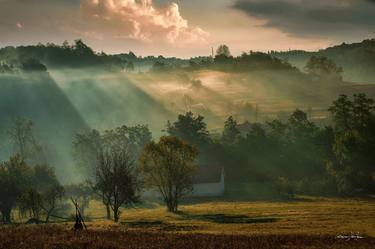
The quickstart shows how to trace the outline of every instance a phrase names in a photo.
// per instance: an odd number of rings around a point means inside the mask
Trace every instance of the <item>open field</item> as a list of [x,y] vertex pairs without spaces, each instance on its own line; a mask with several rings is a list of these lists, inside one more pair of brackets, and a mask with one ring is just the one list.
[[[285,202],[210,202],[202,204],[194,204],[181,206],[179,215],[166,212],[164,207],[157,205],[153,208],[145,208],[124,210],[120,225],[109,224],[110,227],[125,228],[133,230],[164,231],[192,232],[196,233],[245,234],[312,234],[316,235],[325,234],[347,234],[353,232],[375,237],[375,200],[321,199],[309,199],[303,201]],[[91,217],[104,217],[104,208],[94,202],[95,211],[91,210]],[[106,226],[108,222],[96,221],[88,225],[94,227],[99,225]]]
[[[0,248],[53,248],[57,249],[68,248],[196,248],[364,248],[375,248],[375,200],[361,200],[310,198],[302,201],[286,202],[229,202],[213,201],[201,204],[182,205],[179,214],[166,213],[165,208],[156,204],[148,208],[140,208],[124,210],[119,224],[95,218],[104,217],[104,208],[99,202],[93,202],[88,213],[92,218],[88,224],[88,231],[78,233],[71,231],[72,223],[34,226],[18,225],[2,227],[0,233]],[[356,240],[337,239],[337,235],[353,235],[359,235],[365,238]]]

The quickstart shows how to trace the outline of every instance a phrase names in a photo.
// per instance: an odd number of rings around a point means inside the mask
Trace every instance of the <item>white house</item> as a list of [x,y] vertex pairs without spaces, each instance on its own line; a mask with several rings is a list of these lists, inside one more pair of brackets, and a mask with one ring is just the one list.
[[200,165],[196,176],[194,180],[193,192],[192,195],[194,197],[214,197],[223,196],[225,189],[225,172],[223,167],[203,165]]

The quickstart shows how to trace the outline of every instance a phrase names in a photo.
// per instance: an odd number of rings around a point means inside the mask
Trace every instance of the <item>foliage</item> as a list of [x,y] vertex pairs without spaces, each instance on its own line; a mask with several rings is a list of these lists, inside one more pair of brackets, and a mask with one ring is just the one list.
[[369,193],[373,191],[375,187],[375,183],[373,176],[375,169],[375,162],[372,155],[375,153],[375,117],[374,108],[375,110],[374,100],[368,98],[363,94],[357,94],[351,101],[346,95],[342,95],[335,101],[330,109],[334,123],[333,127],[334,137],[333,149],[334,157],[330,160],[328,165],[332,175],[336,177],[338,184],[338,189],[340,193],[350,195],[355,194],[355,192]]
[[127,62],[118,57],[101,53],[96,53],[87,45],[81,40],[75,40],[71,46],[66,40],[61,46],[51,43],[45,45],[39,44],[36,46],[27,46],[11,47],[11,46],[0,49],[0,61],[4,61],[12,65],[16,65],[20,68],[26,71],[46,71],[46,66],[49,68],[74,68],[99,67],[105,70],[113,70],[118,71],[124,68]]
[[144,176],[146,184],[153,189],[157,189],[162,196],[170,212],[177,212],[179,203],[182,198],[191,193],[193,185],[193,178],[196,171],[196,166],[194,165],[194,161],[197,155],[197,150],[186,142],[175,137],[161,137],[159,143],[151,142],[146,146],[140,160],[141,169]]
[[306,72],[311,75],[320,79],[331,79],[335,80],[342,81],[342,72],[343,72],[342,68],[336,65],[335,62],[328,58],[323,56],[312,56],[308,62],[307,63],[305,67]]
[[240,136],[241,135],[240,132],[237,127],[238,125],[237,123],[231,115],[225,122],[224,126],[224,130],[222,135],[222,139],[223,143],[228,144],[234,144]]
[[56,209],[58,205],[59,200],[61,200],[64,194],[64,188],[59,182],[57,178],[53,169],[45,165],[36,165],[30,169],[31,173],[30,175],[29,184],[26,191],[21,195],[19,202],[20,210],[22,214],[26,214],[26,212],[29,212],[29,217],[39,222],[42,214],[45,216],[45,222],[49,222],[50,217]]
[[42,64],[39,60],[33,58],[29,58],[27,59],[21,63],[21,69],[25,71],[26,72],[46,72],[47,70],[46,66]]
[[216,54],[217,58],[219,56],[231,57],[231,54],[228,46],[226,45],[220,45],[217,49]]
[[167,126],[167,133],[172,136],[179,138],[199,147],[208,143],[209,141],[209,134],[206,123],[204,121],[204,117],[199,115],[195,116],[192,112],[188,112],[184,115],[178,115],[178,120],[173,123],[168,121]]
[[122,147],[127,150],[136,158],[137,158],[147,143],[151,141],[152,135],[147,126],[139,125],[131,127],[122,126],[112,130],[108,130],[101,133],[97,130],[93,130],[88,132],[76,134],[73,143],[73,155],[78,167],[84,169],[89,178],[92,176],[95,171],[97,164],[98,155],[107,148],[114,146]]
[[349,44],[345,43],[317,51],[318,52],[311,52],[296,50],[281,52],[272,51],[270,55],[287,61],[303,70],[304,67],[312,56],[319,57],[326,57],[335,62],[335,64],[340,65],[343,69],[343,77],[345,81],[356,82],[362,82],[373,83],[375,75],[375,69],[374,65],[375,59],[375,39],[368,39],[361,42]]
[[11,223],[11,213],[14,208],[22,195],[27,191],[30,181],[30,175],[31,173],[29,168],[21,156],[14,156],[9,159],[9,161],[0,164],[0,210],[2,217],[2,221],[7,223]]

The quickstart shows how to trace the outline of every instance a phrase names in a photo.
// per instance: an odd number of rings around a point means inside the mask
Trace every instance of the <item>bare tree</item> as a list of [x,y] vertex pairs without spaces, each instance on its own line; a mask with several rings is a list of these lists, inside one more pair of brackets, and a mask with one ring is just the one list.
[[138,202],[139,198],[137,194],[140,189],[140,182],[136,170],[134,160],[129,152],[123,148],[119,149],[118,147],[110,147],[109,149],[100,153],[98,157],[98,164],[96,170],[95,189],[101,193],[105,204],[108,204],[113,212],[114,221],[118,223],[120,215],[120,207],[124,205],[130,205]]
[[158,143],[152,142],[147,145],[140,160],[140,165],[147,185],[158,190],[162,196],[169,212],[177,212],[180,199],[191,193],[193,189],[193,178],[196,171],[196,166],[194,163],[197,153],[196,148],[175,137],[162,137]]
[[13,123],[12,127],[8,130],[8,134],[13,145],[13,150],[14,154],[20,155],[22,159],[27,161],[31,160],[38,161],[42,155],[42,148],[37,142],[34,135],[33,130],[33,122],[25,118],[16,118]]
[[117,128],[113,130],[108,130],[102,133],[95,130],[89,133],[77,134],[73,142],[74,148],[74,156],[77,164],[86,168],[89,176],[88,182],[93,188],[95,193],[100,196],[103,203],[106,207],[107,215],[107,219],[111,219],[111,211],[112,195],[110,190],[106,191],[104,186],[97,188],[98,181],[97,175],[100,163],[103,163],[103,158],[107,158],[111,153],[109,152],[116,150],[116,153],[126,153],[128,158],[134,160],[133,158],[137,158],[145,146],[151,139],[151,133],[147,126],[138,125],[133,127],[123,126]]

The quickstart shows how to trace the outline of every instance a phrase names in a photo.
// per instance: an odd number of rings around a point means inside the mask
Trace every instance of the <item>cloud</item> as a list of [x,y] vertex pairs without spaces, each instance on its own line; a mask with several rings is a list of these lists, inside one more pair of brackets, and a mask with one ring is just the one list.
[[264,21],[262,26],[276,28],[286,33],[299,37],[333,37],[340,38],[359,35],[374,35],[375,17],[375,0],[313,0],[242,0],[237,0],[232,7],[245,13],[250,16]]
[[198,27],[190,27],[187,20],[182,17],[180,12],[179,7],[176,3],[171,3],[163,8],[158,8],[153,4],[152,0],[83,0],[81,4],[81,13],[83,18],[89,25],[91,31],[100,32],[107,36],[111,36],[111,38],[124,39],[131,39],[141,41],[145,43],[160,43],[169,44],[177,46],[181,46],[198,43],[205,43],[209,34]]

